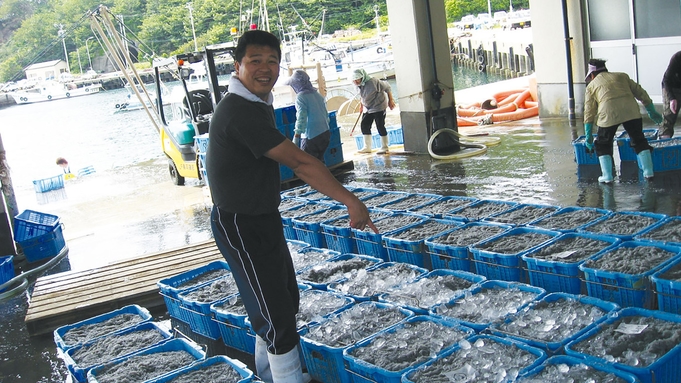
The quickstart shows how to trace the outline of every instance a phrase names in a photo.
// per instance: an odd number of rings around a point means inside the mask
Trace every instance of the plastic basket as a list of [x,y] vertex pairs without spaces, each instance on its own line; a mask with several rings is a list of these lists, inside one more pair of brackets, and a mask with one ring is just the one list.
[[283,181],[289,180],[294,178],[295,176],[295,172],[294,174],[293,170],[286,166],[280,164],[279,169],[280,167],[280,180]]
[[[360,230],[353,228],[351,228],[357,247],[357,253],[378,257],[386,261],[389,261],[388,253],[383,240],[383,233],[375,233],[370,229]],[[397,217],[411,217],[413,221],[397,229],[388,231],[389,232],[395,231],[404,228],[410,227],[415,224],[424,222],[429,217],[408,213],[397,213],[383,218],[379,219],[374,222],[378,226],[382,221],[390,219],[400,219]]]
[[34,180],[32,181],[34,186],[34,190],[39,193],[42,193],[63,188],[64,186],[64,174],[60,174],[58,175],[42,179]]
[[676,314],[681,314],[681,280],[679,279],[674,280],[665,278],[665,273],[671,269],[678,267],[681,263],[681,257],[677,257],[677,258],[650,276],[657,299],[658,307],[659,310]]
[[[541,288],[521,283],[496,280],[487,280],[472,288],[469,292],[463,293],[444,304],[434,306],[430,311],[430,314],[436,317],[454,320],[474,329],[478,333],[484,330],[490,326],[493,320],[487,321],[480,321],[474,322],[461,318],[452,317],[441,313],[440,308],[447,307],[451,307],[458,304],[463,301],[467,294],[475,295],[487,291],[507,289],[517,289],[522,292],[533,294],[533,298],[529,301],[512,308],[513,313],[519,311],[525,307],[533,301],[540,299],[546,294],[545,290]],[[497,318],[494,320],[502,319],[505,313],[501,313],[502,317]]]
[[47,234],[54,231],[60,225],[60,218],[55,215],[29,210],[25,210],[20,214],[15,216],[14,221],[14,238],[16,242],[21,242]]
[[515,226],[521,226],[533,221],[540,219],[559,210],[558,206],[531,204],[520,204],[504,212],[494,214],[482,220],[484,221],[497,222],[503,224]]
[[[369,300],[376,300],[379,295],[386,291],[366,291],[363,295],[359,295],[350,293],[346,293],[341,290],[343,283],[350,281],[347,277],[336,282],[330,283],[327,288],[328,290],[351,297],[358,302],[361,302]],[[427,273],[428,270],[414,265],[392,262],[381,262],[366,269],[367,274],[378,272],[380,269],[394,267],[398,267],[402,265],[414,272],[417,275],[412,279],[401,282],[399,283],[407,283],[414,280],[420,276]],[[385,289],[396,286],[394,285],[390,286],[386,284]]]
[[342,253],[357,253],[357,248],[356,243],[352,235],[352,230],[349,226],[345,227],[336,226],[332,223],[336,220],[331,220],[320,223],[321,230],[328,248]]
[[[572,142],[575,154],[575,160],[578,165],[582,165],[599,164],[598,157],[594,150],[588,152],[586,148],[585,141],[586,135],[580,136]],[[593,134],[595,140],[598,134]]]
[[229,313],[219,309],[220,307],[229,306],[230,298],[210,304],[210,308],[213,315],[223,341],[225,345],[230,347],[253,355],[255,351],[255,335],[250,325],[247,321],[248,315]]
[[438,219],[429,219],[425,218],[422,222],[418,223],[387,233],[383,235],[383,241],[388,257],[389,261],[396,262],[402,262],[411,264],[429,269],[433,268],[431,264],[430,259],[425,251],[425,241],[426,237],[414,239],[402,239],[397,237],[406,231],[432,224],[440,224],[444,226],[442,232],[448,231],[445,227],[453,228],[459,226],[463,223],[455,221]]
[[566,338],[556,341],[548,341],[530,338],[520,335],[512,333],[508,333],[501,330],[498,323],[493,324],[486,330],[497,336],[506,337],[520,341],[541,349],[545,351],[550,355],[562,353],[565,345],[587,331],[603,321],[620,308],[617,304],[586,296],[574,294],[560,293],[551,293],[532,303],[519,312],[514,314],[510,314],[502,323],[509,323],[515,321],[532,310],[536,306],[542,302],[555,302],[562,299],[569,299],[578,301],[582,304],[597,307],[603,311],[603,316],[597,319],[589,325],[577,330]]
[[[616,316],[611,317],[602,322],[596,327],[591,329],[566,345],[565,350],[567,355],[582,359],[593,360],[599,363],[633,374],[644,383],[676,383],[681,381],[681,368],[678,367],[681,363],[681,344],[678,344],[664,355],[658,357],[654,362],[647,366],[635,367],[620,363],[610,362],[598,356],[581,353],[575,350],[576,345],[582,341],[586,341],[602,332],[604,327],[628,316],[636,316],[651,317],[666,321],[677,323],[681,323],[681,316],[660,311],[629,307],[618,311]],[[618,347],[626,347],[626,345],[620,343]]]
[[[618,133],[616,137],[616,142],[618,149],[619,156],[621,161],[637,161],[637,157],[636,153],[634,149],[631,145],[631,141],[627,131],[623,131]],[[642,130],[644,135],[648,141],[657,140],[658,136],[658,129],[654,128],[646,128]]]
[[207,152],[209,140],[209,135],[210,134],[206,133],[205,134],[197,135],[194,136],[194,139],[197,150],[197,153],[201,153],[205,154]]
[[322,230],[321,225],[322,222],[334,219],[338,217],[320,219],[315,221],[313,218],[317,213],[322,214],[331,210],[347,213],[347,209],[342,206],[329,206],[328,208],[320,212],[308,214],[297,217],[291,219],[291,225],[296,234],[296,237],[300,240],[308,243],[312,246],[320,248],[328,247],[327,246]]
[[649,142],[654,149],[652,152],[652,156],[653,168],[655,172],[661,172],[677,170],[681,169],[681,140],[677,137],[659,140]]
[[681,252],[681,247],[666,245],[658,245],[633,241],[625,241],[592,259],[597,260],[609,253],[623,247],[656,247],[675,254],[671,258],[651,267],[648,271],[635,275],[612,271],[592,268],[585,262],[578,267],[584,272],[588,295],[616,303],[623,307],[637,307],[651,309],[656,309],[657,305],[651,284],[650,276],[663,267],[679,259]]
[[[329,291],[318,290],[313,288],[302,292],[301,293],[301,302],[307,295],[318,295],[323,297],[326,299],[334,299],[339,302],[343,300],[343,304],[333,309],[326,307],[315,307],[316,311],[315,316],[308,321],[304,321],[300,316],[297,316],[297,327],[300,334],[304,329],[314,325],[335,314],[341,312],[355,304],[355,300],[347,296]],[[299,311],[298,315],[300,315]]]
[[[653,225],[666,218],[667,216],[663,214],[659,214],[642,212],[635,212],[624,211],[620,212],[614,212],[581,227],[577,232],[588,232],[598,234],[605,234],[617,237],[623,240],[630,240],[637,235]],[[619,227],[623,227],[621,220],[629,219],[631,217],[638,217],[646,222],[651,222],[643,226],[634,226],[632,230],[639,229],[634,232],[628,232],[624,231],[616,232],[600,232],[599,225],[604,224],[606,225],[610,222],[616,222],[620,223]]]
[[580,359],[572,356],[560,355],[556,355],[548,358],[540,365],[526,372],[522,376],[522,378],[517,380],[518,383],[526,382],[526,380],[540,375],[548,366],[562,364],[570,366],[573,366],[582,364],[594,370],[614,375],[621,379],[627,383],[638,383],[639,381],[634,375],[617,369],[607,365],[602,364],[591,358]]
[[387,203],[381,206],[381,208],[388,209],[392,211],[398,212],[406,212],[410,210],[418,209],[420,207],[429,203],[437,201],[443,198],[442,196],[434,194],[420,193],[410,193],[403,199]]
[[48,233],[24,240],[18,242],[22,249],[25,257],[28,262],[35,262],[44,259],[53,257],[57,255],[65,248],[66,244],[63,234],[62,226],[58,225],[55,229]]
[[[586,287],[583,272],[579,269],[579,265],[583,264],[586,260],[595,257],[601,252],[606,251],[620,243],[620,239],[609,236],[581,233],[565,233],[522,255],[521,258],[526,264],[530,284],[536,286],[544,288],[548,292],[562,292],[576,294],[586,294]],[[578,237],[582,237],[605,242],[609,244],[599,251],[593,254],[589,257],[577,262],[567,262],[535,258],[534,255],[543,249],[556,243]],[[571,254],[567,253],[566,257]]]
[[14,278],[15,274],[13,262],[13,256],[2,256],[0,259],[0,285],[5,283]]
[[[508,211],[518,205],[518,203],[505,201],[493,200],[481,200],[443,214],[443,218],[459,220],[466,222],[470,222],[479,221],[490,216]],[[488,208],[490,210],[484,210]]]
[[[371,265],[365,268],[369,268],[375,265],[379,264],[384,261],[379,258],[359,254],[345,253],[332,258],[318,265],[322,266],[326,264],[341,263],[339,262],[355,259],[359,259],[364,260],[371,263]],[[330,281],[325,283],[321,283],[304,279],[304,276],[300,274],[305,271],[309,271],[315,268],[315,266],[298,271],[298,280],[306,284],[309,284],[312,288],[325,291],[328,287],[329,284],[340,280],[345,277],[341,277],[333,281]]]
[[189,317],[187,311],[181,308],[181,303],[179,299],[179,294],[193,287],[211,282],[219,277],[214,278],[198,283],[192,283],[192,281],[198,281],[208,273],[212,271],[221,270],[229,271],[229,265],[224,261],[214,261],[202,266],[168,278],[162,279],[156,283],[164,299],[169,315],[173,318],[180,320],[185,323],[189,324]]
[[571,232],[579,230],[582,227],[602,217],[611,213],[610,210],[593,208],[571,207],[565,207],[548,216],[532,221],[527,224],[529,226],[542,228],[550,230],[565,232]]
[[[672,216],[664,219],[642,231],[638,234],[634,236],[634,240],[649,242],[659,242],[681,246],[681,216]],[[672,231],[672,237],[661,235],[666,231]]]
[[470,197],[448,196],[432,202],[416,207],[407,210],[407,212],[427,216],[434,218],[443,218],[445,214],[457,209],[467,206],[480,200],[478,198]]
[[[412,324],[418,322],[428,321],[445,327],[447,331],[459,331],[466,338],[474,335],[474,331],[469,328],[453,322],[425,315],[421,315],[412,317],[397,325],[393,326],[359,342],[354,345],[347,348],[343,351],[343,355],[346,369],[351,375],[353,382],[400,383],[402,375],[408,370],[419,366],[429,361],[431,358],[420,360],[414,360],[411,365],[398,371],[391,371],[375,365],[354,356],[353,351],[371,345],[377,338],[393,334],[402,331],[407,324]],[[422,356],[414,353],[410,353],[406,355],[394,355],[394,357],[402,360],[407,357],[416,358]],[[443,345],[440,351],[443,351],[455,345]]]
[[[490,279],[525,282],[528,280],[525,266],[521,258],[522,255],[533,250],[552,239],[560,235],[560,232],[527,227],[517,227],[472,245],[470,249],[476,269],[477,273],[485,276]],[[507,237],[525,234],[538,234],[546,237],[546,240],[540,243],[521,250],[515,253],[506,254],[484,249],[484,245],[489,244]]]
[[501,225],[496,223],[480,222],[472,222],[424,240],[425,251],[430,257],[432,269],[447,269],[467,271],[475,271],[471,264],[471,256],[469,247],[478,241],[461,246],[452,245],[441,242],[444,237],[455,233],[461,230],[471,229],[479,226],[499,228],[498,234],[511,228],[511,225]]
[[[54,341],[58,348],[64,351],[84,343],[90,342],[102,336],[105,336],[113,332],[121,331],[139,324],[151,321],[153,319],[149,312],[146,308],[135,305],[129,305],[119,309],[106,313],[75,323],[59,327],[53,331]],[[111,331],[89,339],[84,342],[70,343],[63,338],[69,331],[87,326],[99,324],[123,314],[131,314],[139,317],[139,322],[132,324],[132,325],[116,328]]]
[[303,204],[299,205],[280,211],[284,232],[285,238],[291,240],[299,240],[304,241],[304,239],[298,237],[292,221],[294,218],[299,217],[324,210],[333,205],[329,203],[310,201]]
[[76,380],[81,383],[87,382],[87,372],[99,365],[92,365],[86,366],[77,364],[73,358],[74,353],[84,347],[89,347],[97,342],[101,342],[113,336],[120,336],[139,331],[158,331],[164,339],[159,342],[143,346],[138,349],[121,351],[115,350],[122,353],[100,364],[103,364],[118,359],[123,358],[134,353],[142,351],[166,342],[172,339],[172,334],[162,327],[153,322],[146,322],[139,325],[102,337],[96,339],[71,348],[67,350],[63,353],[63,358],[66,366],[69,371]]
[[[203,284],[184,291],[177,295],[180,302],[181,310],[184,310],[189,321],[188,322],[192,331],[209,338],[213,340],[217,340],[221,338],[221,333],[217,322],[213,320],[213,313],[210,308],[212,304],[222,300],[218,299],[210,302],[196,301],[186,297],[186,296],[196,290],[203,288],[208,285]],[[233,278],[230,276],[225,277],[231,279],[234,284]],[[236,288],[235,291],[232,295],[236,294]]]
[[[479,339],[486,341],[493,341],[511,347],[516,347],[528,352],[534,356],[534,358],[529,365],[523,368],[519,372],[520,375],[535,368],[545,361],[547,357],[546,353],[542,350],[514,340],[490,335],[477,335],[470,338],[468,340],[472,345]],[[442,353],[430,361],[418,367],[410,369],[404,373],[401,383],[411,383],[413,382],[412,378],[419,369],[425,369],[441,360],[451,356],[456,357],[456,353],[460,351],[460,347],[457,345]],[[508,382],[515,381],[512,376],[505,381]]]
[[[351,345],[344,347],[332,347],[321,343],[305,336],[316,327],[333,318],[354,307],[371,305],[381,309],[393,308],[394,306],[386,304],[374,302],[363,302],[348,307],[348,308],[328,317],[323,321],[304,329],[300,332],[301,336],[301,347],[308,372],[314,380],[326,383],[348,383],[352,382],[351,375],[346,371],[344,363],[343,351]],[[399,309],[404,317],[399,322],[387,325],[383,328],[361,339],[357,339],[358,342],[373,335],[377,332],[391,327],[411,317],[413,313],[404,309]]]
[[[342,145],[342,142],[333,146],[329,145],[327,149],[324,154],[324,162],[327,167],[333,166],[342,163],[344,160]],[[338,133],[338,130],[334,131]],[[334,136],[334,134],[331,135]]]
[[[105,364],[100,365],[89,370],[87,374],[87,379],[88,383],[99,383],[98,378],[105,374],[107,370],[117,365],[128,361],[139,356],[156,354],[164,352],[173,352],[183,351],[188,353],[195,359],[191,364],[205,359],[205,352],[197,345],[184,339],[175,338],[166,342],[126,356],[116,359]],[[145,380],[145,382],[165,376],[186,366],[184,366],[168,371],[163,372],[164,366],[159,366],[159,372],[161,372],[158,376]]]
[[195,373],[196,371],[200,371],[210,366],[218,364],[227,364],[239,374],[243,378],[236,383],[249,383],[252,381],[254,374],[244,363],[238,360],[230,358],[224,355],[217,355],[190,365],[159,378],[153,380],[147,383],[166,383],[190,373]]
[[392,126],[394,127],[389,127],[386,129],[388,134],[389,144],[390,145],[400,145],[404,144],[403,134],[403,130],[401,126]]

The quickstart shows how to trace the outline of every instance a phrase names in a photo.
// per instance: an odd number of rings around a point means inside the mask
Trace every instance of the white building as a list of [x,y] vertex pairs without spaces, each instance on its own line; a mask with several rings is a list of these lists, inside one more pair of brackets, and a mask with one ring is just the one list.
[[40,81],[45,80],[56,80],[60,78],[60,74],[69,72],[66,62],[60,59],[46,62],[31,64],[24,69],[25,74],[27,79]]

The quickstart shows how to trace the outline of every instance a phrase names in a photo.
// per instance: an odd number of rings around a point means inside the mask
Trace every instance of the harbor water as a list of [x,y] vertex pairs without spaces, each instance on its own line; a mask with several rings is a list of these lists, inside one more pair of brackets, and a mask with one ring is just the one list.
[[[155,131],[144,111],[114,113],[115,107],[127,94],[124,88],[72,99],[10,107],[0,110],[0,130],[19,211],[27,209],[57,215],[61,220],[69,254],[52,272],[89,269],[124,259],[165,250],[210,239],[209,209],[211,205],[202,181],[188,179],[185,187],[173,186],[168,173],[168,164]],[[345,159],[354,159],[355,169],[337,177],[346,185],[419,193],[462,196],[546,205],[597,207],[620,211],[639,211],[677,215],[681,213],[681,177],[676,171],[658,175],[653,183],[640,183],[636,169],[617,168],[621,179],[612,186],[599,185],[596,179],[601,171],[576,165],[571,141],[584,132],[579,123],[572,128],[566,120],[529,120],[506,124],[462,128],[461,133],[497,136],[502,143],[490,147],[485,154],[469,158],[444,161],[435,160],[427,155],[394,154],[389,156],[355,155],[354,138],[348,136],[357,115],[339,117]],[[0,304],[0,383],[59,383],[71,381],[51,337],[29,337],[23,322],[31,291]],[[64,189],[37,194],[32,181],[54,175],[60,171],[54,161],[59,156],[67,158],[73,170],[92,165],[94,173],[66,182]],[[455,68],[456,90],[490,83],[487,75]],[[388,123],[399,123],[399,111],[390,111]]]

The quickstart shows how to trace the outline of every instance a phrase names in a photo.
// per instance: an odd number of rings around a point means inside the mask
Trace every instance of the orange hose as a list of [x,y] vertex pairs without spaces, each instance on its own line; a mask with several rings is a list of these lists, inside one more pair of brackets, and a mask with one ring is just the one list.
[[500,106],[506,105],[513,102],[517,97],[518,97],[519,93],[514,93],[497,102],[497,105]]
[[523,89],[518,89],[502,91],[495,93],[492,97],[496,99],[498,101],[506,98],[514,94],[522,93],[527,88],[521,88]]

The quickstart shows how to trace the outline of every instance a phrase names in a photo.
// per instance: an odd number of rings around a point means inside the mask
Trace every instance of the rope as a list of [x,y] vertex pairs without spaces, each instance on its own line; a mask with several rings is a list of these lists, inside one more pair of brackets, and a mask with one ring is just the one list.
[[[486,153],[488,146],[496,145],[500,143],[500,138],[496,137],[476,137],[464,136],[452,129],[444,128],[436,131],[430,138],[428,144],[428,152],[432,158],[440,160],[445,160],[466,158]],[[444,132],[452,135],[455,137],[455,141],[465,148],[476,148],[476,150],[446,155],[439,155],[433,152],[433,144],[436,137]],[[461,138],[462,138],[470,142],[464,142]]]
[[29,284],[28,278],[33,275],[50,269],[58,263],[63,258],[68,254],[68,246],[65,246],[58,254],[45,264],[30,270],[22,273],[19,275],[0,285],[0,290],[6,289],[8,287],[13,286],[18,283],[14,288],[0,293],[0,302],[6,301],[24,292],[28,288]]

